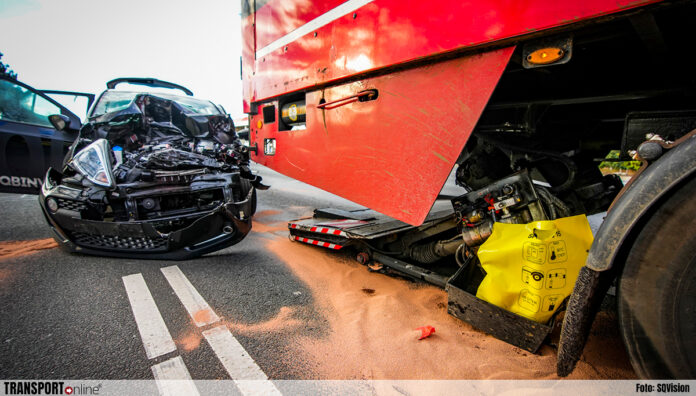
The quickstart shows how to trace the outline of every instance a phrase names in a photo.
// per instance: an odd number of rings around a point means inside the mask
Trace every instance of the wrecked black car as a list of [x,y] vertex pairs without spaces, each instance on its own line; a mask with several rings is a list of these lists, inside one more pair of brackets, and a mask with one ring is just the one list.
[[[222,108],[208,101],[193,98],[190,91],[178,85],[152,79],[118,79],[107,83],[108,88],[90,109],[88,120],[81,128],[65,159],[61,170],[49,168],[38,199],[59,244],[71,251],[106,256],[169,259],[187,259],[228,247],[241,241],[251,229],[251,218],[256,208],[256,188],[267,189],[250,171],[248,147],[242,145],[235,133],[233,122]],[[179,89],[190,96],[113,90],[121,82]],[[49,118],[56,129],[62,130],[70,125],[65,116],[52,114]]]

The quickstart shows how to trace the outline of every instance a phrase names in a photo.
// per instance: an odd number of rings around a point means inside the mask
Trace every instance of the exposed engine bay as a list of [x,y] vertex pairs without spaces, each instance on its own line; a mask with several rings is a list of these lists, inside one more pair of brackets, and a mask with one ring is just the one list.
[[[533,156],[523,153],[523,161],[530,163],[537,162],[543,165],[526,168],[517,167],[518,172],[495,181],[483,185],[482,178],[477,176],[479,171],[485,171],[480,163],[497,164],[485,167],[486,170],[495,169],[491,173],[507,173],[499,164],[510,164],[509,158],[516,155],[512,152],[505,153],[502,149],[490,146],[474,155],[467,156],[457,169],[457,184],[471,190],[474,185],[476,190],[452,200],[453,207],[457,216],[461,219],[463,240],[470,247],[480,245],[489,236],[494,222],[522,224],[540,220],[548,220],[580,214],[590,215],[606,210],[623,186],[622,180],[615,174],[603,176],[595,166],[593,178],[586,176],[582,179],[578,178],[578,168],[570,158],[560,155],[542,155]],[[508,167],[507,174],[514,168]]]
[[[476,249],[490,237],[495,223],[524,224],[544,220],[551,220],[581,214],[589,215],[606,210],[623,185],[617,175],[599,176],[594,182],[577,188],[558,189],[553,186],[540,175],[538,169],[523,169],[497,180],[484,183],[471,171],[472,163],[480,166],[481,157],[470,157],[457,169],[457,184],[471,190],[465,194],[451,199],[453,214],[434,222],[426,220],[425,224],[402,233],[396,238],[370,241],[368,248],[386,252],[400,252],[395,255],[402,259],[428,265],[436,263],[446,266],[448,259],[460,265],[475,254]],[[479,188],[472,191],[471,185]]]
[[92,112],[108,111],[93,117],[81,129],[66,158],[61,173],[54,169],[48,170],[40,199],[42,207],[60,242],[71,251],[118,256],[136,256],[142,258],[188,258],[227,247],[241,241],[249,231],[256,204],[256,188],[267,189],[250,170],[248,148],[241,144],[234,131],[232,120],[212,103],[186,97],[140,93],[128,96],[116,91],[107,91],[102,97],[112,92],[113,100],[101,106],[98,102]]

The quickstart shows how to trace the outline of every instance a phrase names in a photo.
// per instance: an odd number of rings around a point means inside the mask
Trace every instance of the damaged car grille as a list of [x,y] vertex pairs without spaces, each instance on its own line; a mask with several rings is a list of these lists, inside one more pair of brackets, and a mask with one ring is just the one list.
[[168,243],[167,238],[133,237],[126,237],[112,236],[75,232],[72,234],[76,243],[81,246],[95,248],[101,248],[125,250],[146,250],[150,251],[157,250],[166,250]]
[[81,211],[86,209],[86,205],[83,203],[79,201],[72,200],[60,198],[57,199],[58,206],[61,210],[62,209],[73,211]]
[[157,219],[193,213],[203,213],[212,210],[225,202],[225,197],[223,189],[212,189],[202,191],[177,193],[158,196],[152,195],[136,199],[137,207],[137,217],[140,219]]

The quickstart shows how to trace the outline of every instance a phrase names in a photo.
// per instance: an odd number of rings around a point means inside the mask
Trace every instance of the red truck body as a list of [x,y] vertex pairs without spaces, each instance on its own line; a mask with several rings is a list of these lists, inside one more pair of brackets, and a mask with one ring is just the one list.
[[[510,59],[518,40],[571,26],[586,24],[657,1],[636,1],[594,0],[579,2],[560,2],[551,0],[406,2],[392,0],[306,1],[269,0],[243,4],[243,64],[244,109],[250,116],[250,140],[259,147],[251,159],[282,173],[336,194],[405,222],[416,225],[423,222],[477,122]],[[281,130],[281,106],[288,101],[299,99],[306,102],[306,125],[301,130]],[[355,101],[333,108],[318,108],[319,103],[344,99],[366,90],[377,90],[379,95],[375,100]],[[275,152],[268,156],[263,150],[266,139],[275,139]],[[277,116],[264,118],[263,107],[272,106]]]

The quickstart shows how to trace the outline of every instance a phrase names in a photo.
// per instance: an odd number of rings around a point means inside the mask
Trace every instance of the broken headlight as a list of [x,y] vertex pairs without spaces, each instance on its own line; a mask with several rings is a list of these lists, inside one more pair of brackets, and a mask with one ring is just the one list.
[[108,142],[104,139],[98,139],[83,149],[74,156],[72,160],[72,165],[89,180],[94,183],[106,187],[112,187],[114,184],[111,168],[111,164],[109,160]]

